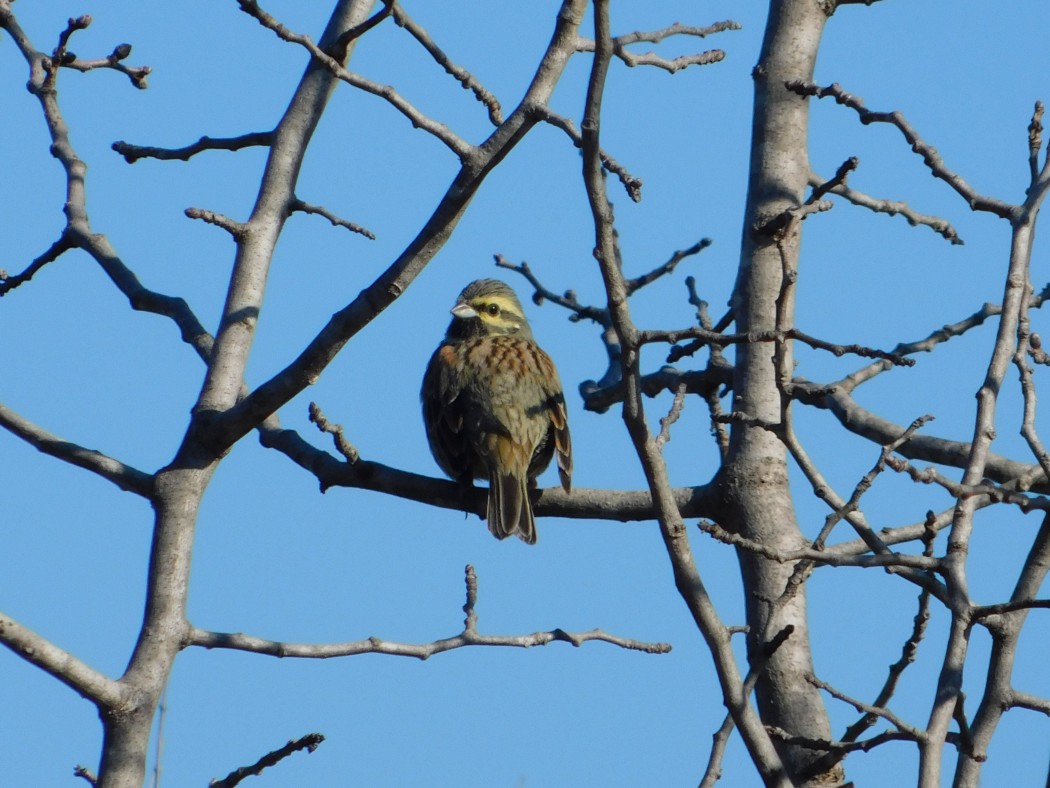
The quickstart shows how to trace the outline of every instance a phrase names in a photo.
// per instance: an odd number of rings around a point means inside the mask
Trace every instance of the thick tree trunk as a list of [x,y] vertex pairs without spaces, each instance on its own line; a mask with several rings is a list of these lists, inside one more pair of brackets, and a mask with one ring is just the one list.
[[[755,96],[749,189],[738,278],[732,306],[740,333],[777,329],[778,298],[782,322],[793,322],[794,301],[789,288],[782,295],[783,269],[797,267],[800,236],[796,228],[778,239],[756,229],[804,201],[809,171],[807,148],[808,102],[784,88],[789,79],[811,79],[823,27],[827,19],[826,4],[813,0],[772,0],[760,60],[754,72]],[[752,665],[763,669],[756,690],[762,722],[803,738],[830,738],[830,727],[820,692],[805,679],[813,672],[803,585],[787,602],[780,602],[793,568],[742,550],[739,554],[747,600],[748,652]],[[728,457],[720,476],[727,526],[768,547],[787,552],[805,544],[797,523],[788,479],[785,447],[778,437],[761,427],[739,423],[733,426]],[[781,422],[782,409],[774,342],[738,345],[734,378],[734,411],[765,423]],[[841,783],[841,768],[800,781],[808,766],[822,754],[817,750],[780,744],[778,748],[789,773],[801,784]],[[770,656],[768,645],[772,639],[787,636]],[[783,368],[791,369],[791,348],[786,346]]]
[[[238,249],[221,326],[212,349],[208,371],[184,442],[172,464],[157,473],[153,497],[155,516],[143,624],[129,666],[121,680],[121,702],[99,709],[105,731],[97,784],[106,788],[139,788],[143,785],[152,721],[178,652],[184,647],[189,626],[186,613],[191,557],[198,510],[204,493],[225,449],[208,433],[215,417],[235,406],[245,381],[243,375],[253,340],[269,264],[308,143],[338,80],[324,64],[310,62],[299,87],[274,135],[259,197]],[[319,44],[324,48],[334,45],[342,32],[364,21],[376,0],[339,0]]]

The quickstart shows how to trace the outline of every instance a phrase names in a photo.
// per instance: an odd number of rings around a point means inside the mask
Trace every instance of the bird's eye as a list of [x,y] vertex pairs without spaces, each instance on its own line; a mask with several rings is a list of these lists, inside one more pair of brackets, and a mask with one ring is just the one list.
[[491,316],[496,317],[500,312],[500,307],[496,304],[489,304],[486,308],[487,313]]

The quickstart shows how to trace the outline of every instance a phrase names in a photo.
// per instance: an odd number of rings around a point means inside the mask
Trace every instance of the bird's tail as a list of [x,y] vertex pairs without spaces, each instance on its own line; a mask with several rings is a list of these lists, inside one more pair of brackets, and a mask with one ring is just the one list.
[[512,535],[516,535],[528,544],[535,544],[537,539],[535,522],[528,493],[526,475],[505,474],[494,470],[490,475],[490,481],[487,511],[487,521],[489,529],[497,538],[504,539]]

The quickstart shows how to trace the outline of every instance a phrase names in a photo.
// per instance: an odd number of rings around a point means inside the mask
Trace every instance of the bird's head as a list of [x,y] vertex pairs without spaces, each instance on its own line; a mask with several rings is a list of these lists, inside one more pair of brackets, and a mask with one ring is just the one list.
[[473,281],[461,293],[451,311],[453,319],[449,327],[448,336],[453,339],[466,339],[479,336],[512,335],[531,338],[531,331],[520,302],[512,289],[502,281],[490,279]]

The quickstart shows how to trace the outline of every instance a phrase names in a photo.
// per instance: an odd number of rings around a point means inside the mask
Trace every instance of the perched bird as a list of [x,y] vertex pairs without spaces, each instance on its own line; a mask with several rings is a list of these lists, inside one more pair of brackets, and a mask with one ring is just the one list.
[[562,388],[553,361],[535,342],[521,305],[513,290],[500,280],[484,279],[472,282],[462,291],[451,311],[453,317],[445,337],[428,364],[421,391],[424,422],[431,451],[440,468],[454,480],[468,486],[478,477],[489,480],[487,519],[489,529],[499,540],[514,534],[529,544],[536,543],[536,527],[528,492],[535,479],[556,455],[562,488],[570,491],[572,467],[571,443]]

